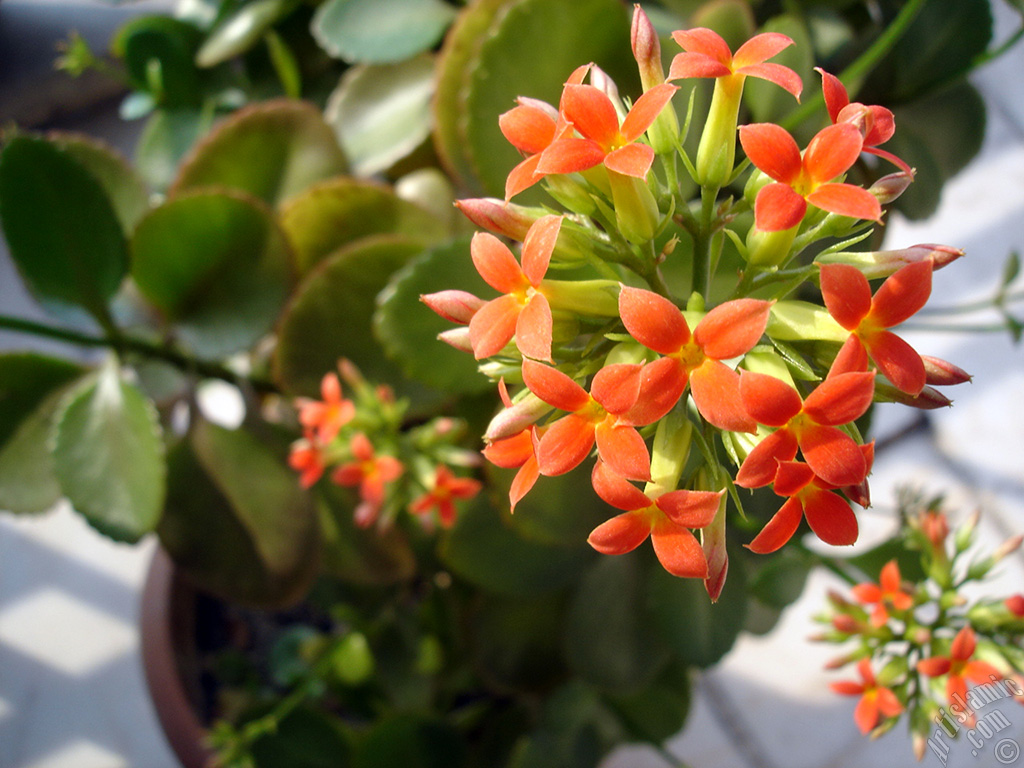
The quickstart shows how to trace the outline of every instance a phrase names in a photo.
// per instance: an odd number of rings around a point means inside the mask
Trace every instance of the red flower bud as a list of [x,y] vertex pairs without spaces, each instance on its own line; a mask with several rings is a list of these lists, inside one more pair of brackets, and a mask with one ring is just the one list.
[[531,225],[543,215],[544,211],[537,211],[518,205],[493,198],[477,198],[456,201],[455,206],[477,226],[517,241],[523,241]]
[[440,316],[449,321],[461,324],[467,324],[473,316],[486,302],[472,294],[459,290],[446,290],[439,292],[420,296],[420,300]]
[[972,376],[958,366],[938,358],[922,355],[921,358],[925,366],[927,384],[938,386],[961,384],[972,380]]
[[901,171],[881,177],[867,190],[877,198],[880,204],[885,205],[894,201],[900,197],[914,180],[914,174]]

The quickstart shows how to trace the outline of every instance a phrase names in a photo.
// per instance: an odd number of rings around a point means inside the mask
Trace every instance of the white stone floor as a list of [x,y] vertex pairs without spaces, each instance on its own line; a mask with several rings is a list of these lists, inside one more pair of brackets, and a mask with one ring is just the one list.
[[[30,519],[0,516],[0,768],[173,768],[177,764],[158,729],[141,674],[137,626],[140,585],[153,543],[133,547],[117,545],[96,534],[69,510],[59,509],[45,516]],[[827,575],[814,575],[801,598],[767,637],[744,637],[721,664],[698,681],[696,701],[686,730],[668,744],[668,750],[695,768],[899,768],[915,764],[902,726],[874,743],[861,737],[852,722],[854,699],[830,694],[827,682],[847,675],[821,669],[836,649],[807,642],[826,589],[836,585]],[[926,421],[879,455],[872,481],[873,508],[862,515],[865,545],[885,532],[891,518],[895,489],[908,483],[945,496],[961,514],[983,510],[982,539],[991,546],[1024,528],[1024,346],[1014,346],[1006,334],[983,336],[917,331],[904,334],[918,350],[954,361],[975,375],[974,383],[954,389],[955,407],[927,414]],[[928,222],[914,223],[893,219],[888,226],[891,247],[934,241],[964,248],[969,256],[936,275],[932,304],[939,307],[991,295],[1008,252],[1024,248],[1024,45],[1020,45],[1007,56],[977,73],[975,80],[990,106],[984,150],[974,163],[945,188],[940,212]],[[607,760],[606,768],[659,768],[667,763],[646,748],[624,748]],[[1002,764],[988,748],[973,756],[969,743],[955,742],[947,765],[995,768]],[[1024,591],[1024,558],[1018,554],[1002,564],[998,592]],[[884,407],[879,416],[879,438],[898,433],[914,419],[907,409]],[[1002,735],[1024,743],[1024,709],[1009,704],[1001,709],[1013,727]],[[0,263],[0,299],[6,312],[18,298],[4,283],[4,264]],[[1004,7],[999,20],[1012,29],[1014,15]],[[0,347],[15,346],[10,336],[0,338]],[[940,765],[929,754],[923,764]]]

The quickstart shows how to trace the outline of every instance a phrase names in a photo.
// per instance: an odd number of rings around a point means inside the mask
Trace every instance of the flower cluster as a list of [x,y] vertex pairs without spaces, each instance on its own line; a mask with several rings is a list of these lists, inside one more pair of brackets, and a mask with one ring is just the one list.
[[[474,497],[482,486],[478,480],[456,476],[449,465],[472,467],[478,463],[478,454],[454,447],[464,429],[460,423],[444,416],[409,430],[404,425],[407,404],[397,399],[388,386],[371,386],[349,361],[342,360],[338,372],[328,372],[321,381],[321,399],[299,398],[295,403],[304,436],[292,445],[288,463],[299,473],[300,484],[307,489],[315,485],[325,474],[337,485],[354,489],[358,495],[353,521],[361,528],[390,525],[403,507],[420,516],[426,527],[438,522],[446,528],[456,519],[456,501]],[[344,397],[342,379],[353,391],[353,400]]]
[[[891,330],[922,308],[931,293],[932,272],[963,254],[952,247],[925,245],[894,251],[855,251],[882,217],[882,205],[895,200],[914,178],[905,162],[878,147],[894,134],[891,111],[853,102],[836,76],[820,72],[829,121],[803,148],[785,128],[768,122],[738,126],[746,78],[761,78],[799,98],[803,84],[793,69],[768,61],[793,43],[784,34],[760,33],[733,52],[715,31],[697,28],[672,34],[680,48],[665,78],[658,36],[638,5],[631,35],[644,93],[629,105],[607,74],[591,63],[569,74],[557,107],[526,97],[498,120],[503,134],[525,157],[508,176],[505,199],[460,200],[459,208],[481,228],[469,246],[473,264],[497,298],[450,290],[422,297],[429,307],[458,326],[440,335],[444,341],[477,357],[485,374],[498,382],[505,407],[487,428],[485,456],[499,466],[520,469],[509,493],[512,508],[542,478],[573,471],[596,451],[593,488],[621,513],[595,529],[588,541],[601,553],[624,554],[651,537],[660,562],[674,575],[703,578],[712,600],[719,596],[726,574],[725,534],[729,503],[742,514],[742,489],[769,487],[781,498],[779,509],[747,546],[758,554],[772,552],[790,540],[803,520],[827,544],[852,545],[859,531],[852,505],[868,506],[873,444],[862,437],[856,422],[879,400],[931,409],[951,403],[935,386],[962,383],[970,377],[951,363],[920,355]],[[710,106],[693,158],[685,147],[690,118],[680,125],[676,104],[704,78],[715,80]],[[846,174],[867,153],[896,167],[867,189],[845,181]],[[564,210],[519,205],[511,198],[540,184]],[[700,189],[691,199],[680,165]],[[522,241],[520,260],[505,242]],[[734,188],[750,165],[746,186]],[[746,157],[737,166],[737,142]]]
[[[980,709],[998,699],[1024,701],[1024,594],[998,599],[970,600],[972,582],[982,582],[1000,560],[1021,547],[1022,537],[1014,537],[983,558],[971,553],[979,516],[975,515],[952,533],[939,499],[925,500],[909,495],[902,510],[907,519],[907,559],[886,561],[875,580],[853,584],[850,595],[829,594],[830,610],[818,618],[829,627],[816,639],[834,643],[856,643],[854,648],[828,664],[833,670],[856,662],[859,680],[840,680],[830,686],[838,693],[858,697],[854,718],[860,731],[877,736],[894,727],[905,712],[907,716],[918,760],[931,748],[942,760],[949,748],[945,742],[964,727],[973,728]],[[913,575],[913,583],[905,581],[905,572]]]

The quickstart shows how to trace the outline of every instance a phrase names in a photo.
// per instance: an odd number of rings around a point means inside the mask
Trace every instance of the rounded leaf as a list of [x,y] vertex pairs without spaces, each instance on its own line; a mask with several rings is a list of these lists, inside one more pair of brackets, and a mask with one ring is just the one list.
[[295,6],[291,0],[256,0],[240,6],[220,20],[215,29],[209,34],[196,54],[195,63],[198,67],[207,68],[222,63],[247,51],[262,41],[266,32],[291,11]]
[[384,63],[401,61],[431,49],[439,42],[456,15],[454,6],[439,0],[329,0],[320,6],[313,20],[311,31],[323,49],[332,55],[352,63]]

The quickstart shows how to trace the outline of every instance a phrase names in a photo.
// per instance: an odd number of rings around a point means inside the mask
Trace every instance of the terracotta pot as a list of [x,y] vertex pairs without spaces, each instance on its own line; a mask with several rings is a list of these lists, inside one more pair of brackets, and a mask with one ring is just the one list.
[[141,619],[141,652],[147,684],[159,720],[170,745],[184,768],[205,768],[211,764],[212,752],[206,745],[207,733],[196,715],[197,690],[191,690],[186,680],[198,680],[198,675],[182,675],[183,670],[196,669],[197,663],[192,639],[195,635],[195,589],[178,576],[170,557],[158,546],[154,552],[142,593]]

